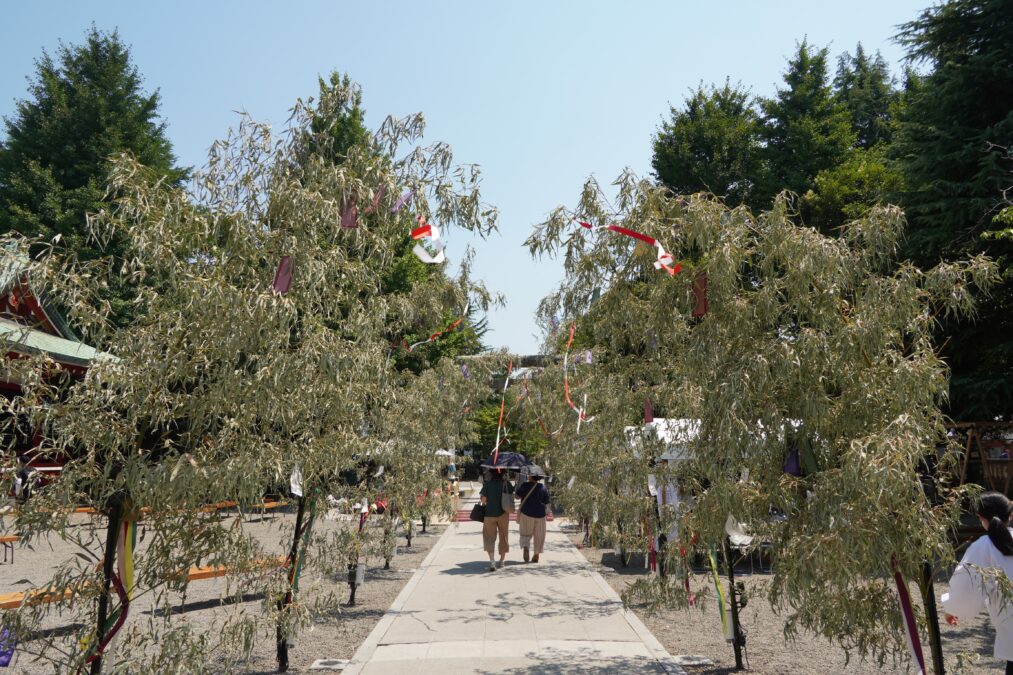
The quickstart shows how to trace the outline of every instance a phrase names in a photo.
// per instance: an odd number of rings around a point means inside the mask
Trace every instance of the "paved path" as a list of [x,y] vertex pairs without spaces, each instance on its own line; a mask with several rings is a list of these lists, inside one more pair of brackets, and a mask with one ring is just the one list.
[[539,564],[521,562],[516,527],[511,527],[511,549],[505,569],[489,572],[478,523],[466,522],[451,525],[347,667],[345,675],[382,675],[490,673],[543,673],[561,675],[581,673],[655,673],[684,674],[657,640],[632,613],[625,611],[617,594],[593,569],[559,529],[558,521],[549,524],[546,548]]

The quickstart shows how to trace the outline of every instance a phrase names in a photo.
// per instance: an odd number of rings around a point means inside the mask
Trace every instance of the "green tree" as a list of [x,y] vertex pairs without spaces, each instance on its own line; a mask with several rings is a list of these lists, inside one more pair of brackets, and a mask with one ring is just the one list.
[[836,233],[834,229],[850,221],[863,216],[868,209],[875,205],[884,203],[902,190],[903,176],[895,164],[887,159],[884,145],[879,145],[870,149],[856,148],[849,152],[845,160],[837,165],[818,173],[813,182],[812,188],[803,195],[800,205],[803,222],[828,234]]
[[957,323],[943,327],[948,340],[945,353],[953,369],[950,413],[961,418],[982,418],[1009,414],[1013,406],[1013,276],[1010,266],[1013,241],[986,236],[1005,227],[997,217],[1004,205],[1003,194],[1013,183],[1013,162],[1007,150],[1013,137],[1013,13],[1005,0],[953,0],[925,10],[918,18],[902,26],[898,39],[907,47],[909,60],[928,64],[931,69],[906,96],[908,102],[902,114],[893,151],[903,169],[906,186],[902,199],[910,221],[908,252],[917,263],[928,264],[982,251],[999,260],[1005,277],[974,321]]
[[774,98],[761,101],[764,118],[762,134],[765,145],[764,153],[767,167],[767,181],[762,196],[768,198],[785,189],[802,194],[811,187],[814,178],[821,171],[839,164],[854,144],[855,138],[847,110],[835,96],[829,82],[827,60],[828,48],[816,49],[803,40],[789,64],[784,77],[785,88],[779,88]]
[[[124,244],[121,237],[101,242],[91,236],[86,217],[106,204],[106,179],[111,155],[130,153],[140,162],[175,184],[184,177],[185,171],[177,167],[164,122],[158,115],[160,99],[158,92],[145,93],[140,73],[131,62],[129,50],[117,32],[108,33],[92,28],[81,45],[61,45],[54,57],[47,53],[37,60],[34,79],[30,81],[28,98],[18,102],[14,116],[5,119],[6,138],[0,145],[0,232],[16,231],[26,236],[50,239],[58,235],[85,261],[107,254],[121,256]],[[133,284],[128,280],[112,284],[103,297],[113,303],[114,317],[124,317]]]
[[750,93],[739,85],[732,86],[728,81],[721,87],[712,86],[705,88],[702,84],[686,98],[681,109],[671,107],[669,120],[663,122],[654,139],[652,166],[658,180],[677,194],[689,194],[705,191],[720,197],[731,205],[743,204],[750,199],[760,170],[759,119]]
[[837,74],[834,80],[834,86],[838,99],[848,111],[858,147],[868,149],[880,143],[889,142],[892,134],[891,105],[896,97],[887,63],[878,51],[873,58],[867,55],[862,45],[858,43],[854,56],[846,52],[839,57]]

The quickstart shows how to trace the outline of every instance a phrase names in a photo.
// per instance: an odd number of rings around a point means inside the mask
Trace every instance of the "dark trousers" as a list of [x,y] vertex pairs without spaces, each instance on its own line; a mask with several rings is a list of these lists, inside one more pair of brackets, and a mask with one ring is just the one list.
[[1005,671],[1006,675],[1013,675],[1013,661],[1007,661],[1006,669]]

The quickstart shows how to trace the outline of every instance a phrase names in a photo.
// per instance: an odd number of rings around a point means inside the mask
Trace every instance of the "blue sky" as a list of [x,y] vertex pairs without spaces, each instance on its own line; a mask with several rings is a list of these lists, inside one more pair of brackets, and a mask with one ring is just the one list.
[[60,40],[77,43],[92,23],[102,30],[118,28],[149,88],[159,88],[169,135],[182,164],[200,165],[212,140],[223,137],[240,110],[280,126],[296,98],[315,95],[318,75],[341,69],[362,85],[368,123],[375,126],[386,116],[423,111],[427,120],[426,140],[451,143],[459,161],[481,165],[484,175],[483,199],[500,209],[500,233],[487,241],[474,241],[458,232],[448,235],[448,255],[471,243],[477,251],[474,273],[507,297],[507,307],[491,312],[488,344],[531,354],[540,342],[532,318],[537,302],[560,281],[560,265],[553,260],[532,261],[521,245],[535,224],[557,205],[574,203],[585,178],[593,174],[607,184],[627,166],[642,175],[650,172],[651,139],[665,114],[700,82],[740,81],[758,95],[772,95],[797,40],[830,46],[833,57],[861,41],[868,51],[880,50],[895,69],[904,53],[891,39],[898,24],[913,19],[931,0],[768,1],[656,2],[466,2],[460,1],[338,2],[182,1],[155,3],[33,0],[8,4],[0,31],[0,116],[10,115],[43,48],[53,52]]

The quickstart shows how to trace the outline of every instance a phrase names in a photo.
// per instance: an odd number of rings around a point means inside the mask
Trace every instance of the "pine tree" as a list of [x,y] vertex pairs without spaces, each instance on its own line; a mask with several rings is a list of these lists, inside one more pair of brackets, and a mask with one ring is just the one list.
[[1013,406],[1013,285],[1009,263],[1013,242],[981,236],[1005,226],[996,217],[1004,206],[1003,193],[1013,182],[1013,163],[1007,149],[1013,144],[1013,13],[1007,0],[952,0],[924,11],[917,19],[903,26],[898,39],[908,48],[909,59],[928,63],[932,69],[909,91],[892,150],[904,171],[906,188],[903,199],[909,220],[908,252],[920,264],[961,257],[971,252],[984,252],[1001,261],[1006,279],[984,306],[974,322],[949,325],[944,330],[949,339],[945,353],[953,369],[951,413],[962,418],[989,418],[995,415],[1008,415]]
[[677,194],[689,194],[705,191],[720,197],[732,206],[747,202],[752,195],[760,169],[759,120],[751,95],[739,85],[732,86],[727,80],[722,88],[701,85],[686,98],[681,109],[671,107],[669,120],[664,122],[655,137],[652,164],[657,179]]
[[857,146],[867,149],[884,142],[889,142],[891,135],[890,107],[895,97],[887,63],[878,51],[873,58],[867,55],[861,43],[857,44],[854,57],[846,52],[839,57],[837,74],[834,81],[837,96],[850,115],[852,129],[857,134]]
[[835,97],[828,80],[827,48],[815,49],[804,40],[799,46],[784,76],[785,88],[779,89],[774,98],[762,101],[764,124],[761,136],[765,142],[765,156],[768,174],[763,197],[768,198],[785,189],[802,194],[809,188],[817,174],[840,163],[855,140],[847,110]]
[[[175,184],[186,174],[176,166],[165,123],[158,117],[159,92],[145,93],[140,73],[131,62],[129,50],[117,32],[107,33],[91,28],[82,45],[61,45],[55,57],[45,53],[38,61],[27,99],[18,102],[15,114],[5,120],[7,138],[0,145],[0,232],[16,231],[26,236],[50,239],[58,234],[84,260],[123,253],[123,242],[116,238],[101,244],[88,233],[87,214],[97,212],[105,202],[110,157],[126,152]],[[126,303],[133,295],[129,283],[115,284],[104,297],[113,303],[115,316],[123,317]]]

